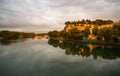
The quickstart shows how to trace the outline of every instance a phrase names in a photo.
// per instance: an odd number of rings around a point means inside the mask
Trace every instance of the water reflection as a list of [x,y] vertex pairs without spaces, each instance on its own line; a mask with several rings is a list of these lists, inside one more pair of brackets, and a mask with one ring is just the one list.
[[98,59],[96,58],[100,57],[104,59],[115,59],[120,58],[120,55],[119,46],[115,45],[97,45],[82,43],[70,41],[59,41],[50,39],[48,42],[48,44],[53,46],[54,47],[58,47],[62,49],[65,49],[65,54],[68,55],[76,55],[84,57],[88,57],[92,55],[94,59]]
[[[114,47],[114,51],[112,50],[103,50],[103,48],[105,49],[106,47],[104,46],[93,45],[85,44],[81,44],[77,42],[57,41],[51,40],[41,39],[43,40],[32,39],[29,39],[25,40],[19,40],[22,42],[10,43],[11,44],[6,46],[4,45],[0,45],[0,76],[120,76],[120,69],[119,64],[120,66],[120,60],[118,57],[119,55],[119,53],[117,48],[116,46],[116,50]],[[106,58],[106,54],[108,54],[106,59],[97,58],[97,60],[95,60],[89,55],[101,56],[105,58]],[[108,57],[110,56],[114,56],[118,58],[118,59],[114,60],[109,60],[107,59],[112,57]],[[112,49],[112,47],[108,46],[107,46],[108,49],[108,47]],[[66,56],[64,52],[66,49]],[[79,55],[77,56],[72,56],[74,55]],[[47,44],[49,43],[50,45]],[[52,47],[53,46],[55,47]],[[97,50],[98,49],[100,50]],[[83,56],[85,57],[82,57]],[[86,58],[87,57],[89,58]]]
[[0,39],[0,44],[3,45],[10,45],[12,43],[22,42],[28,39],[20,39],[12,40],[8,40],[2,39],[1,41]]

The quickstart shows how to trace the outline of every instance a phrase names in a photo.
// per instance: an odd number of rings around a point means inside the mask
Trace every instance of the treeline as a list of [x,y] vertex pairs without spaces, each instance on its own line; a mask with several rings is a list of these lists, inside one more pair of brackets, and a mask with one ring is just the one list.
[[83,31],[81,31],[76,28],[75,28],[73,29],[72,29],[67,32],[65,30],[61,31],[58,31],[56,30],[48,32],[49,37],[52,39],[57,38],[55,39],[59,39],[72,40],[83,40],[83,37],[87,37],[90,33],[89,29],[87,28]]
[[109,20],[97,19],[93,21],[92,21],[88,19],[81,19],[83,20],[74,21],[70,22],[72,21],[66,21],[65,23],[66,25],[71,24],[77,25],[80,24],[89,24],[100,25],[98,26],[108,24],[112,24],[114,22],[111,20]]
[[99,29],[99,30],[95,28],[93,30],[93,34],[97,36],[97,40],[101,41],[112,42],[119,42],[120,40],[120,30],[119,30],[114,27],[115,28],[107,28]]
[[[68,31],[62,30],[63,31],[58,31],[56,30],[48,32],[49,37],[52,39],[56,39],[71,40],[85,40],[89,39],[90,31],[89,25],[88,27],[86,27],[84,31],[81,31],[76,28],[74,28]],[[113,28],[109,27],[101,28],[103,29],[98,29],[97,25],[96,27],[95,25],[94,29],[92,29],[93,35],[96,36],[96,40],[100,41],[109,42],[116,42],[120,41],[120,22],[118,23],[114,23]]]
[[20,39],[25,38],[34,38],[35,37],[35,33],[31,33],[21,32],[12,31],[4,30],[5,31],[0,31],[0,39],[10,40],[15,39],[17,39],[22,38]]

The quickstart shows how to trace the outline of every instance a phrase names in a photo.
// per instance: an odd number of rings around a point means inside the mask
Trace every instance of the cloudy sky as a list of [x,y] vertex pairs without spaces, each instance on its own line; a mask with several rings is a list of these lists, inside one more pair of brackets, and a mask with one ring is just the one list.
[[56,30],[60,30],[64,28],[64,22],[69,20],[70,21],[78,20],[83,19],[89,19],[94,20],[98,18],[106,19],[110,19],[116,21],[120,20],[120,0],[0,0],[0,30],[10,30],[19,31],[36,32],[48,32],[48,31],[56,29]]

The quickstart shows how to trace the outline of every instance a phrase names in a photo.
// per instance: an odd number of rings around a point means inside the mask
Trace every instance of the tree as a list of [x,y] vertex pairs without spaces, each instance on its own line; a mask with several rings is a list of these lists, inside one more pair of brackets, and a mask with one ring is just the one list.
[[74,28],[72,29],[68,32],[69,34],[70,39],[75,40],[82,40],[83,38],[82,34],[81,33],[77,28]]
[[100,25],[98,26],[105,24],[105,22],[101,19],[96,19],[95,24]]
[[88,37],[89,34],[90,36],[90,31],[89,27],[86,27],[84,31],[83,32],[84,36],[87,37]]
[[87,24],[91,24],[92,23],[91,20],[87,19],[86,18],[86,22]]
[[9,31],[7,30],[3,30],[5,31],[1,31],[1,37],[4,39],[9,39]]
[[97,26],[95,25],[93,29],[92,28],[93,35],[96,35],[94,36],[98,35],[98,30],[99,30]]
[[69,21],[65,22],[65,25],[67,25],[71,23],[72,22]]
[[49,37],[52,38],[59,38],[60,37],[60,33],[56,30],[48,32]]
[[117,22],[113,24],[113,29],[118,29],[120,32],[120,22]]
[[81,19],[81,24],[85,24],[86,22],[84,18],[82,21]]
[[18,39],[19,37],[19,32],[10,31],[9,34],[9,39]]
[[110,41],[115,42],[119,41],[118,36],[119,38],[119,31],[117,29],[107,28],[102,28],[104,29],[100,29],[98,33],[97,38],[98,40],[102,40],[103,37],[105,41]]
[[111,20],[106,20],[106,24],[112,24],[114,22]]
[[70,38],[68,37],[68,33],[64,30],[63,29],[60,33],[61,37],[65,39],[66,39]]

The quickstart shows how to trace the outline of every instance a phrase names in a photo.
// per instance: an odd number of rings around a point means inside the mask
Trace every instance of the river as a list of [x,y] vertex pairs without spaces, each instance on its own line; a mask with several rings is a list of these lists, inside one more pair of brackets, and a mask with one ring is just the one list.
[[21,40],[5,42],[1,42],[0,47],[0,76],[120,76],[120,50],[119,46],[116,46],[106,45],[107,46],[99,45],[86,44],[74,42],[61,41],[57,41],[45,39],[38,40],[36,39],[27,39],[25,40]]

